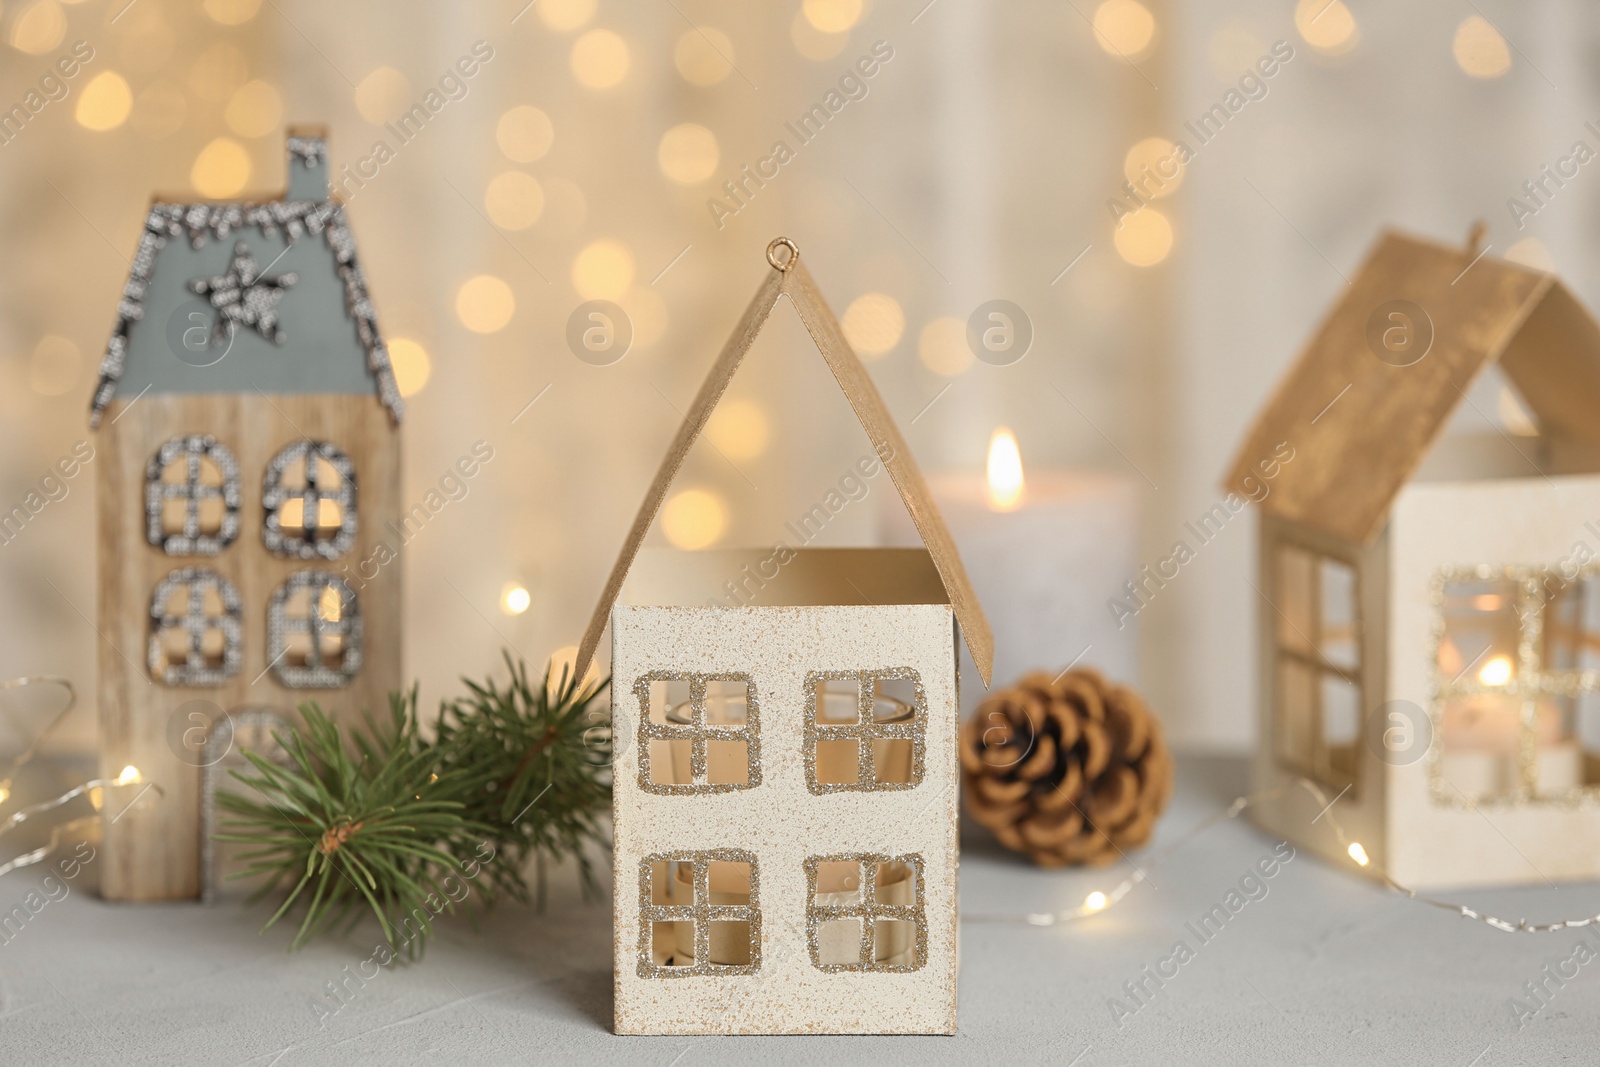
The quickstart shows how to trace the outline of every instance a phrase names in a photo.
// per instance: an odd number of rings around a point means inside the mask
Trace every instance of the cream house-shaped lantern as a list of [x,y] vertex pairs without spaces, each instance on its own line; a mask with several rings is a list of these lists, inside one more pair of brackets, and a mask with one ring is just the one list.
[[[768,248],[771,269],[695,398],[642,504],[581,644],[575,670],[583,677],[609,620],[612,631],[614,770],[615,1030],[625,1034],[954,1033],[956,1025],[958,726],[956,623],[986,685],[993,659],[991,634],[949,535],[902,437],[791,243],[781,238]],[[769,551],[644,552],[639,548],[680,466],[779,297],[787,294],[865,430],[924,539],[925,549],[798,549],[775,559]],[[714,601],[725,581],[759,569],[762,580],[750,604],[730,608]]]
[[277,199],[192,202],[159,198],[150,204],[90,405],[96,445],[99,584],[98,694],[104,776],[130,765],[164,791],[164,802],[122,812],[106,809],[102,891],[110,899],[141,901],[195,898],[206,884],[202,775],[226,750],[210,743],[241,725],[288,718],[297,704],[313,699],[342,710],[380,709],[400,683],[400,567],[378,569],[415,530],[413,516],[400,514],[400,421],[403,407],[343,206],[329,194],[327,144],[321,129],[305,128],[287,136],[287,189]]
[[[1386,232],[1258,419],[1227,481],[1229,489],[1257,496],[1261,463],[1286,444],[1292,451],[1260,501],[1259,630],[1261,721],[1254,773],[1257,790],[1279,790],[1303,774],[1324,786],[1341,822],[1379,870],[1412,887],[1491,885],[1600,877],[1600,566],[1600,413],[1600,326],[1555,277],[1486,255]],[[1348,861],[1308,792],[1287,788],[1280,799],[1254,809],[1261,825],[1315,851]],[[1502,398],[1521,425],[1498,430],[1470,396],[1474,382],[1496,365],[1507,383]],[[1484,426],[1480,433],[1445,433],[1446,423],[1463,407]]]

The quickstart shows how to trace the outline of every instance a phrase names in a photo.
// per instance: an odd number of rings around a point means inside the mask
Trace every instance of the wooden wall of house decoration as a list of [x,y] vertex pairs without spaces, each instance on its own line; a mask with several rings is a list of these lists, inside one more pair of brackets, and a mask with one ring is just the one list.
[[119,901],[195,898],[200,890],[200,767],[222,756],[202,743],[220,714],[267,708],[283,715],[308,698],[341,712],[381,708],[400,681],[400,568],[390,565],[374,580],[354,563],[371,559],[399,516],[399,396],[343,207],[329,195],[326,142],[319,130],[288,135],[288,189],[281,198],[254,202],[152,202],[120,301],[90,410],[97,437],[99,602],[98,695],[104,770],[111,777],[130,764],[165,790],[165,803],[106,814],[103,893]]
[[[770,270],[694,400],[642,504],[581,644],[575,670],[583,676],[610,621],[617,753],[614,790],[615,1030],[627,1034],[808,1033],[954,1033],[956,1025],[957,701],[956,622],[987,685],[993,640],[950,537],[898,430],[791,243],[781,239],[768,248]],[[767,551],[640,552],[641,543],[686,455],[780,296],[787,294],[875,448],[918,528],[926,549],[799,550],[760,591],[756,604],[738,608],[707,605],[726,580],[763,559]]]
[[[1556,277],[1479,252],[1386,232],[1265,408],[1239,453],[1226,485],[1260,501],[1259,636],[1261,715],[1254,787],[1271,791],[1303,773],[1322,784],[1378,870],[1416,888],[1600,878],[1600,569],[1600,326]],[[1270,831],[1349,863],[1305,791],[1291,790],[1279,801],[1252,810]],[[1479,379],[1495,373],[1503,380],[1493,412],[1470,398]]]

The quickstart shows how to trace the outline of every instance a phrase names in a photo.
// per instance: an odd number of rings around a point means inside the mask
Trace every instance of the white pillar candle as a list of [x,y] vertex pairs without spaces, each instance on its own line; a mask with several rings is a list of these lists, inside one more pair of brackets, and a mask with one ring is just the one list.
[[[1138,490],[1131,481],[1094,472],[1024,468],[1013,436],[1002,427],[991,441],[988,469],[983,473],[948,473],[929,476],[929,484],[989,620],[995,639],[994,685],[1008,685],[1031,670],[1060,671],[1077,657],[1116,679],[1137,681],[1137,628],[1132,618],[1120,629],[1109,614],[1105,599],[1138,571]],[[915,530],[899,499],[888,499],[880,515],[883,542],[895,546],[919,544]],[[980,684],[963,685],[962,708],[968,713],[984,695]]]

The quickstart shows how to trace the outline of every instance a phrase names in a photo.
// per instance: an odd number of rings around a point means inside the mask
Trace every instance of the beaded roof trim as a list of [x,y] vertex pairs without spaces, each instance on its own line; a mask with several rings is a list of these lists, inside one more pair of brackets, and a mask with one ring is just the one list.
[[255,203],[189,204],[156,202],[151,207],[118,305],[116,322],[102,360],[98,382],[91,405],[90,427],[97,427],[124,371],[131,327],[144,318],[144,304],[158,252],[172,239],[184,238],[196,249],[210,240],[224,240],[251,226],[266,238],[281,234],[291,244],[308,234],[321,236],[336,261],[337,273],[344,286],[346,312],[353,320],[370,372],[377,381],[379,396],[396,424],[402,420],[404,407],[377,322],[351,232],[341,205],[331,200],[281,200]]

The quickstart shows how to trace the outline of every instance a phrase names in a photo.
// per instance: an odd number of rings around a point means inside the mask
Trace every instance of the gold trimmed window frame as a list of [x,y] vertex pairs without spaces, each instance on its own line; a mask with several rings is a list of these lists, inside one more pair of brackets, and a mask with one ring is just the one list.
[[[1280,765],[1339,791],[1348,788],[1353,799],[1357,792],[1361,723],[1364,719],[1364,670],[1361,566],[1355,557],[1281,534],[1271,543],[1272,587],[1276,598],[1267,600],[1272,610],[1272,754]],[[1327,638],[1322,590],[1322,566],[1329,561],[1350,571],[1351,618],[1349,640],[1353,655],[1353,665],[1338,664],[1326,655]],[[1338,757],[1326,737],[1325,683],[1331,679],[1353,686],[1358,714],[1357,735]],[[1298,553],[1309,558],[1310,576],[1301,624],[1296,623],[1282,605],[1285,595],[1284,562],[1288,553]],[[1294,728],[1285,668],[1304,671],[1310,676],[1305,721]],[[1285,625],[1305,644],[1301,648],[1285,641]]]
[[[828,973],[847,972],[909,973],[920,970],[927,962],[927,927],[925,909],[925,865],[921,854],[842,853],[808,857],[804,862],[807,890],[806,930],[809,955],[814,967]],[[821,959],[820,931],[825,922],[858,919],[861,926],[860,956],[856,961],[823,963]],[[823,863],[853,863],[857,865],[856,884],[859,888],[858,902],[850,904],[818,903],[819,892],[818,877]],[[911,961],[901,965],[876,959],[876,924],[881,921],[910,921],[914,928],[914,942]],[[877,901],[877,871],[880,864],[900,864],[909,868],[914,882],[912,903],[902,906]]]
[[[928,700],[919,672],[909,666],[862,670],[831,670],[807,672],[804,684],[804,722],[803,755],[810,793],[901,791],[917,788],[923,780],[925,767]],[[819,685],[828,681],[850,681],[857,684],[857,722],[845,724],[818,723],[817,695]],[[857,744],[858,776],[855,782],[822,782],[818,774],[818,742],[853,741]],[[915,693],[910,722],[876,722],[874,714],[878,681],[909,681]],[[876,781],[874,740],[905,739],[911,743],[911,765],[908,781]]]
[[[640,894],[637,972],[641,978],[661,978],[754,975],[761,966],[761,917],[759,893],[759,865],[755,854],[748,850],[725,848],[705,850],[680,850],[657,852],[640,860]],[[691,922],[694,927],[694,963],[687,966],[672,966],[656,963],[654,939],[656,923]],[[712,962],[711,924],[715,922],[742,922],[749,925],[749,962],[744,964],[719,964]],[[749,864],[749,894],[747,904],[712,904],[710,866],[714,862]],[[659,904],[656,899],[671,899],[674,891],[671,872],[673,864],[687,864],[691,870],[692,900],[686,904]],[[654,870],[657,863],[669,874],[667,886],[654,886]]]
[[[633,690],[640,706],[638,737],[638,786],[644,792],[657,795],[703,795],[753,789],[761,784],[759,707],[756,685],[750,674],[742,672],[704,672],[654,671],[642,675],[634,681]],[[657,782],[652,779],[651,740],[690,742],[692,783]],[[743,726],[707,723],[707,694],[709,682],[732,682],[745,684],[746,717]],[[708,777],[708,743],[715,741],[745,742],[747,758],[747,780],[742,783],[711,783]],[[651,717],[651,683],[685,681],[689,682],[691,717],[688,723],[657,723]]]
[[[1466,810],[1483,803],[1592,807],[1600,803],[1600,782],[1576,786],[1560,792],[1538,790],[1537,710],[1540,696],[1573,697],[1600,692],[1600,670],[1546,669],[1542,652],[1546,611],[1563,589],[1580,587],[1586,579],[1600,579],[1600,564],[1582,567],[1567,577],[1555,565],[1476,565],[1441,568],[1429,583],[1429,715],[1433,738],[1426,759],[1429,794],[1436,805]],[[1507,693],[1521,697],[1516,754],[1519,783],[1507,793],[1466,797],[1443,777],[1441,769],[1445,705],[1450,699],[1492,692]],[[1443,680],[1438,661],[1445,634],[1445,587],[1454,582],[1491,582],[1499,580],[1516,583],[1518,627],[1516,671],[1510,684],[1491,687],[1471,677],[1470,664],[1454,679]]]

